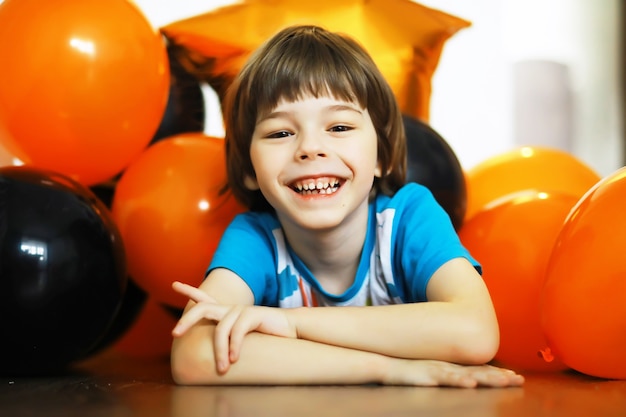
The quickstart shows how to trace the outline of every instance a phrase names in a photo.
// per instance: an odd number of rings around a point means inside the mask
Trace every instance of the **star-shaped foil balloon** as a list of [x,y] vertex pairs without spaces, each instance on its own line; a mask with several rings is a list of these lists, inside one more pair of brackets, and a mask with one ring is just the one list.
[[161,29],[168,41],[181,46],[185,56],[178,56],[198,78],[209,83],[221,98],[232,79],[250,53],[280,29],[295,24],[313,24],[350,35],[367,49],[388,81],[396,96],[403,113],[427,121],[429,117],[429,106],[431,91],[431,78],[437,66],[445,42],[459,30],[471,26],[468,21],[408,0],[320,0],[312,1],[290,0],[249,0],[170,24]]

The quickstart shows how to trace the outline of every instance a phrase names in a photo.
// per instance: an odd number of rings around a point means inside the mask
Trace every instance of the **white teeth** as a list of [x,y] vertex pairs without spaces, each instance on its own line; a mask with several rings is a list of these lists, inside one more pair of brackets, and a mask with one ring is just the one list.
[[332,179],[330,180],[317,180],[317,182],[313,180],[305,182],[298,182],[294,184],[293,188],[299,192],[306,195],[315,194],[331,194],[337,191],[339,184],[339,179]]

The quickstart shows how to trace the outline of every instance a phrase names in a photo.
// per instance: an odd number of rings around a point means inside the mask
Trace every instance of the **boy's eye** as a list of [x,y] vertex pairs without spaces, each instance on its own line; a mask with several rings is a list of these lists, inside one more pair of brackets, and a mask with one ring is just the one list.
[[352,127],[344,125],[338,125],[331,127],[329,130],[332,132],[344,132],[352,130]]
[[291,132],[287,131],[279,131],[271,133],[265,136],[268,138],[282,138],[286,137],[291,136]]

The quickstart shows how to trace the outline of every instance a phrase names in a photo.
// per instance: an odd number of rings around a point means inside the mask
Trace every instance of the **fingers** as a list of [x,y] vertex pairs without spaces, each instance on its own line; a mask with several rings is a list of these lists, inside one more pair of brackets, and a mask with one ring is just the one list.
[[220,321],[227,312],[228,311],[228,307],[210,303],[200,302],[184,313],[172,331],[172,335],[175,337],[180,337],[185,333],[193,326],[203,320]]
[[524,377],[512,371],[487,365],[475,366],[466,366],[443,361],[421,360],[392,360],[390,370],[383,382],[392,385],[439,386],[443,386],[463,388],[488,387],[515,387],[523,385]]
[[230,341],[229,360],[231,364],[236,362],[239,358],[240,353],[244,338],[249,332],[257,328],[260,324],[258,320],[255,320],[254,315],[248,314],[250,310],[243,309],[238,319],[233,326],[230,333]]
[[522,386],[525,381],[523,376],[518,374],[511,370],[503,369],[486,365],[486,366],[479,368],[473,375],[479,386],[502,387],[509,387]]
[[[231,363],[231,352],[234,359],[232,362],[236,361],[238,357],[241,344],[245,335],[248,331],[245,324],[237,326],[242,310],[242,306],[227,306],[206,302],[199,302],[189,309],[180,319],[172,331],[173,337],[180,337],[196,324],[204,320],[209,320],[217,323],[214,330],[213,341],[216,366],[218,373],[225,374],[228,370]],[[234,344],[231,348],[231,333],[235,327],[238,329]],[[180,290],[187,291],[194,288],[178,282]]]
[[467,388],[473,388],[478,386],[487,387],[510,387],[521,386],[524,382],[524,377],[510,370],[498,368],[489,365],[479,366],[467,366],[455,365],[454,368],[438,374],[439,380],[439,385]]
[[240,317],[245,309],[241,306],[226,306],[218,304],[215,299],[196,287],[176,281],[171,284],[175,291],[187,297],[196,304],[186,311],[172,330],[173,337],[180,337],[196,324],[204,320],[210,320],[216,323],[213,336],[214,356],[218,373],[225,374],[228,370],[231,364],[237,361],[241,345],[246,334],[251,330],[248,322],[241,322]]
[[433,385],[436,385],[442,387],[471,388],[476,388],[478,385],[478,381],[465,373],[451,372],[444,374],[440,375],[437,380]]
[[216,303],[216,300],[203,291],[195,287],[181,282],[176,281],[172,283],[172,289],[196,302],[203,302]]
[[241,313],[241,306],[234,306],[221,319],[215,328],[214,337],[214,353],[218,372],[225,374],[230,366],[230,342],[232,329],[239,318]]
[[[173,290],[187,297],[196,304],[183,315],[172,331],[173,337],[181,337],[189,328],[203,319],[219,320],[221,317],[219,313],[220,309],[215,299],[199,289],[190,285],[181,282],[175,281],[172,285]],[[212,309],[206,306],[198,306],[202,303],[216,306]]]

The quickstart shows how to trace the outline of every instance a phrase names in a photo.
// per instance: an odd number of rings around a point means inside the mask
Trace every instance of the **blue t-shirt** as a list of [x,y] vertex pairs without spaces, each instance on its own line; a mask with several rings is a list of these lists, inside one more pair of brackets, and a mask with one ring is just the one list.
[[462,245],[447,214],[438,204],[427,188],[415,183],[410,183],[401,188],[394,196],[379,195],[369,203],[368,229],[354,282],[343,294],[337,295],[326,292],[307,267],[291,249],[286,241],[278,219],[273,213],[249,212],[237,215],[225,231],[208,270],[223,268],[231,270],[245,281],[254,295],[255,304],[261,305],[287,307],[312,306],[354,306],[379,305],[426,301],[426,287],[433,273],[447,261],[460,257],[467,258],[480,273],[480,266]]

